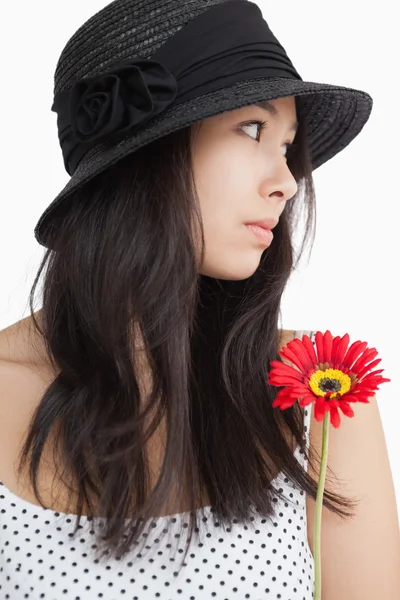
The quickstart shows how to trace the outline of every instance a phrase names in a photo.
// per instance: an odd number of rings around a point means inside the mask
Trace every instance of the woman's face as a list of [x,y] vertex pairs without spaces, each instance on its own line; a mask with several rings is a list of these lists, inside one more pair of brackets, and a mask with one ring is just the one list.
[[[266,109],[254,105],[227,112],[202,121],[193,141],[193,166],[196,187],[201,207],[205,239],[205,255],[199,273],[212,277],[229,280],[243,280],[255,273],[262,255],[268,246],[257,237],[244,223],[271,218],[278,220],[288,200],[296,194],[297,184],[287,165],[286,153],[288,144],[292,143],[295,137],[296,110],[295,97],[291,97],[268,101],[277,112],[276,116]],[[256,120],[266,121],[266,126],[263,131],[259,125],[245,123]]]

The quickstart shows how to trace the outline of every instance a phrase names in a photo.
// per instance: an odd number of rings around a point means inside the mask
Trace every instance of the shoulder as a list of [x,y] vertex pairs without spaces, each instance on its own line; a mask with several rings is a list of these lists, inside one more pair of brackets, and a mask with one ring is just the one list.
[[[0,331],[0,427],[5,419],[5,413],[9,414],[11,405],[14,411],[18,408],[25,407],[35,401],[54,378],[53,373],[43,359],[43,348],[33,331],[30,317],[17,322]],[[296,330],[278,330],[279,346],[281,348],[294,338]]]
[[[29,315],[27,318],[22,319],[0,331],[0,364],[6,372],[12,372],[19,367],[39,367],[43,365],[43,344],[39,338],[39,335],[33,327],[32,319]],[[295,338],[296,330],[278,329],[279,347],[282,347]],[[35,315],[40,325],[40,311]]]
[[14,465],[20,449],[20,444],[31,418],[52,378],[40,363],[36,363],[31,346],[27,343],[26,330],[26,325],[20,321],[0,331],[0,478],[10,482],[14,482]]
[[15,426],[27,418],[46,388],[50,382],[48,373],[45,368],[37,353],[37,346],[29,333],[28,321],[24,319],[0,331],[0,431],[4,433],[5,429],[13,424]]
[[27,376],[29,372],[26,366],[26,351],[23,350],[21,342],[21,331],[23,328],[23,320],[11,325],[0,331],[0,426],[4,421],[4,413],[14,400],[17,391],[21,391],[25,384]]
[[289,342],[294,339],[297,330],[286,330],[282,329],[280,330],[279,331],[279,346],[280,348],[284,346]]
[[[4,389],[4,385],[8,385],[12,382],[19,388],[27,380],[33,378],[49,380],[54,379],[55,375],[51,368],[50,362],[47,356],[46,349],[43,339],[40,334],[34,326],[31,315],[22,319],[0,331],[0,389]],[[35,314],[37,322],[41,325],[40,315],[41,310]]]
[[[19,364],[20,365],[33,365],[39,363],[39,336],[33,326],[32,317],[28,316],[8,326],[0,331],[0,361]],[[38,317],[39,312],[34,315]]]
[[[34,404],[36,400],[55,376],[43,359],[43,347],[34,332],[30,317],[17,322],[0,331],[0,426],[10,419],[10,409],[12,405],[14,414],[19,410],[25,409],[29,405]],[[295,337],[296,330],[278,330],[279,347],[284,346]]]
[[[326,489],[359,501],[352,519],[340,520],[324,506],[322,510],[322,564],[324,599],[329,600],[353,596],[352,591],[356,590],[358,598],[391,598],[400,597],[400,547],[399,522],[394,482],[376,395],[372,395],[367,403],[352,403],[354,419],[341,415],[340,428],[329,427],[329,447],[327,463],[328,470],[334,477],[328,477]],[[310,429],[311,444],[317,453],[321,453],[323,434],[323,423],[312,418]],[[311,549],[314,543],[314,524],[316,504],[312,498],[307,496],[306,503],[308,540]],[[321,466],[319,457],[316,461],[317,472],[309,468],[310,475],[317,483]],[[364,568],[366,564],[373,566],[368,569]],[[343,574],[338,578],[337,573]]]

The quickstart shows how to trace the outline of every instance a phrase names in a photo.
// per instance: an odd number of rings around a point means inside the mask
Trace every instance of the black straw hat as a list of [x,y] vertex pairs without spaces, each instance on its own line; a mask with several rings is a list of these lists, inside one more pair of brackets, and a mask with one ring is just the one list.
[[256,3],[244,0],[115,0],[84,23],[67,42],[57,63],[52,110],[58,113],[58,133],[66,170],[71,177],[67,184],[42,214],[35,228],[35,237],[41,245],[48,247],[50,229],[62,227],[62,219],[68,209],[68,200],[73,192],[119,160],[143,146],[174,131],[220,113],[263,101],[290,96],[302,96],[313,169],[317,168],[342,150],[358,135],[369,118],[372,108],[372,97],[366,92],[337,85],[303,81],[280,43],[270,29]]

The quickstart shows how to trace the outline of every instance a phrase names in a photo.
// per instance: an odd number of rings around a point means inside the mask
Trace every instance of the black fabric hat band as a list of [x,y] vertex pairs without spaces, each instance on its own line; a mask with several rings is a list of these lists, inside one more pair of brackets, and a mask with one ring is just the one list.
[[52,110],[58,114],[57,122],[59,139],[67,172],[72,176],[85,154],[95,145],[110,136],[116,141],[126,134],[143,128],[149,120],[172,104],[176,105],[237,82],[260,77],[279,77],[302,80],[279,42],[269,28],[258,6],[251,1],[233,0],[213,6],[185,25],[148,59],[138,57],[116,63],[100,74],[77,81],[70,89],[59,92],[54,98]]

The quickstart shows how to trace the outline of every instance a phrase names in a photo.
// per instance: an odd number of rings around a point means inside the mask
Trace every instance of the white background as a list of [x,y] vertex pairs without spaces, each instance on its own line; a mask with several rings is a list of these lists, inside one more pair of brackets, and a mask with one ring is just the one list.
[[[370,121],[352,144],[314,173],[317,196],[317,234],[311,258],[293,276],[283,299],[283,329],[328,329],[335,335],[350,334],[351,343],[359,338],[378,350],[385,376],[393,381],[383,384],[377,394],[396,490],[398,507],[400,503],[400,455],[399,435],[400,405],[399,232],[399,143],[400,135],[398,58],[400,54],[396,28],[395,1],[385,0],[371,5],[360,0],[327,2],[316,0],[276,2],[258,0],[264,16],[304,80],[337,84],[368,91],[375,101]],[[68,181],[58,143],[55,114],[50,110],[53,98],[53,76],[58,58],[67,40],[84,21],[109,3],[101,0],[71,0],[67,3],[47,0],[4,3],[0,10],[1,123],[0,302],[0,330],[28,315],[28,293],[44,249],[34,240],[33,229],[41,214]]]

